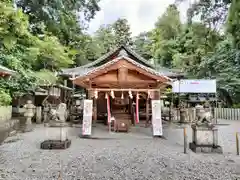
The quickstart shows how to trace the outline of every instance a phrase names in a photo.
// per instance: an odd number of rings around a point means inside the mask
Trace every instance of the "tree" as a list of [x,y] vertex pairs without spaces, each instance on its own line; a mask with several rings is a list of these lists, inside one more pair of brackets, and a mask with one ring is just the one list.
[[0,2],[0,37],[2,44],[0,51],[0,64],[17,71],[17,75],[10,80],[1,79],[0,88],[5,89],[13,96],[15,92],[25,92],[36,87],[37,79],[34,75],[34,70],[41,70],[38,68],[46,68],[55,71],[62,67],[66,67],[73,62],[69,56],[68,49],[61,45],[57,38],[51,35],[45,34],[41,38],[32,34],[29,30],[29,26],[28,16],[21,11],[23,10],[13,8],[11,2]]
[[100,28],[95,32],[93,37],[92,38],[92,42],[93,40],[95,46],[95,50],[96,56],[102,55],[108,52],[112,49],[118,47],[122,45],[127,45],[129,46],[133,44],[131,36],[130,27],[126,19],[118,19],[117,21],[112,24],[104,25],[100,26]]
[[152,42],[150,38],[151,36],[151,32],[142,32],[144,33],[140,33],[138,36],[134,37],[133,44],[133,49],[137,52],[143,57],[148,60],[149,60],[153,58],[151,52],[151,46]]
[[118,19],[112,26],[115,38],[115,43],[117,46],[124,45],[132,45],[132,41],[131,37],[130,26],[128,23],[127,19]]
[[178,44],[177,39],[178,35],[180,34],[182,29],[182,25],[180,20],[179,11],[178,11],[176,6],[174,5],[170,5],[167,9],[165,13],[160,17],[159,18],[155,25],[155,27],[153,30],[151,38],[152,42],[152,46],[151,50],[154,58],[156,62],[161,64],[162,66],[171,67],[172,65],[172,60],[173,54],[177,53]]
[[200,72],[199,69],[199,65],[203,60],[205,55],[214,51],[215,49],[216,44],[221,40],[221,37],[216,31],[212,30],[201,23],[194,23],[190,25],[186,25],[185,30],[178,38],[177,41],[179,42],[178,53],[174,55],[173,66],[179,68],[183,69],[183,70],[188,72],[193,75],[198,76]]
[[98,48],[101,54],[104,54],[111,50],[112,48],[116,47],[116,37],[113,31],[112,25],[102,25],[95,33],[93,39],[93,40],[98,46]]
[[[83,51],[83,49],[88,49],[93,45],[89,45],[88,42],[89,38],[86,38],[86,34],[82,31],[85,29],[85,24],[89,22],[100,9],[98,5],[99,0],[85,0],[87,1],[79,0],[54,0],[50,1],[28,0],[17,0],[16,3],[19,8],[23,9],[23,12],[29,16],[30,32],[37,36],[41,35],[42,36],[48,32],[48,36],[53,36],[57,37],[61,45],[70,50],[71,56],[74,60],[74,64],[77,65],[82,64],[92,59],[92,55],[88,56],[88,52]],[[46,39],[50,38],[45,36]],[[85,59],[89,57],[91,59]]]
[[240,1],[234,0],[233,0],[229,10],[227,25],[227,32],[228,32],[232,35],[234,46],[235,48],[240,49]]
[[[188,22],[191,24],[193,20],[194,17],[198,16],[204,24],[211,28],[216,29],[220,29],[223,23],[224,24],[225,23],[228,11],[228,8],[232,0],[198,0],[191,4],[190,8],[189,8],[187,13],[188,15]],[[182,2],[187,0],[176,0],[176,3]]]

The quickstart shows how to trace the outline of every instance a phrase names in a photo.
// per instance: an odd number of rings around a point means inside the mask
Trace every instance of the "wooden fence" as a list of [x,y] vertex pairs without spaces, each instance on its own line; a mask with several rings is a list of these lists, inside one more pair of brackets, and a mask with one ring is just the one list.
[[[235,120],[240,120],[240,109],[230,108],[215,108],[214,111],[214,117],[218,119]],[[195,108],[189,108],[187,109],[186,110],[187,114],[186,119],[187,122],[190,122],[195,120],[196,116]],[[179,114],[177,109],[172,109],[172,111],[174,118],[172,119],[176,120],[180,120]]]
[[214,111],[215,113],[215,117],[218,119],[235,120],[240,120],[240,109],[236,108],[238,109],[234,108],[215,108]]

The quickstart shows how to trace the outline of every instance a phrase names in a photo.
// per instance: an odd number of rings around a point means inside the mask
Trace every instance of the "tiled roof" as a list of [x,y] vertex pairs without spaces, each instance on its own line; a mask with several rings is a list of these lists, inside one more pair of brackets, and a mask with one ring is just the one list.
[[98,59],[97,60],[82,66],[80,67],[87,68],[92,67],[98,64],[103,61],[107,58],[113,54],[117,51],[121,49],[124,49],[131,54],[141,62],[139,63],[142,63],[147,66],[149,67],[153,67],[148,61],[139,55],[131,49],[129,47],[125,46],[121,46],[116,48],[115,48],[104,55],[102,56]]
[[[103,65],[96,66],[99,64],[103,61],[108,58],[119,50],[123,49],[127,51],[127,53],[131,54],[133,56],[138,60],[136,61],[130,58],[133,64],[139,66],[149,72],[153,72],[153,74],[170,77],[177,77],[180,75],[177,73],[173,72],[170,70],[166,68],[162,68],[162,67],[155,68],[153,64],[152,64],[148,61],[139,55],[131,49],[125,46],[121,46],[121,47],[116,48],[104,55],[95,61],[92,62],[82,66],[74,68],[62,69],[62,72],[58,74],[60,75],[71,76],[83,76],[90,73],[95,71],[95,69],[99,69],[98,67]],[[104,64],[112,63],[116,62],[112,60]]]

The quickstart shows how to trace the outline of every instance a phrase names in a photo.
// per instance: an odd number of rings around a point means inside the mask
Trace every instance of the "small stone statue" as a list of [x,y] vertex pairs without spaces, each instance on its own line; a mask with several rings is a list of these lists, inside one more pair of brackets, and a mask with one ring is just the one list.
[[29,100],[28,99],[27,104],[24,105],[25,110],[24,117],[26,117],[26,126],[25,131],[28,132],[26,131],[31,131],[32,129],[32,117],[33,117],[35,113],[35,108],[37,108],[33,105],[31,100]]
[[179,108],[180,112],[180,123],[183,123],[187,121],[187,108],[186,110],[187,104],[182,101],[181,101],[179,106],[180,110]]
[[199,125],[206,125],[211,126],[213,117],[211,111],[211,110],[206,108],[206,109],[201,105],[197,105],[196,108],[196,124]]
[[60,103],[57,108],[55,111],[55,109],[51,109],[49,115],[50,121],[49,123],[55,126],[56,125],[60,123],[65,123],[65,121],[67,117],[67,108],[65,103]]
[[65,103],[60,103],[57,108],[56,112],[57,116],[60,121],[61,122],[65,122],[65,121],[67,117],[67,107]]

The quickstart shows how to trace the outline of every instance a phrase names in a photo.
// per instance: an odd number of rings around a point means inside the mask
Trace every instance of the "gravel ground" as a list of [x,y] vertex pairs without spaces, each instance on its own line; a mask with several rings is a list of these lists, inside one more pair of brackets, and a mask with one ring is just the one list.
[[[233,150],[229,147],[234,147],[234,142],[226,139],[227,138],[233,138],[231,134],[234,134],[235,129],[232,129],[231,125],[220,127],[220,135],[227,131],[225,139],[221,143],[228,142],[227,147],[224,147],[224,155],[214,154],[198,154],[192,153],[189,149],[188,154],[184,154],[181,137],[183,131],[175,126],[164,125],[164,134],[167,139],[152,138],[150,129],[140,128],[142,127],[134,128],[130,134],[118,133],[109,133],[102,127],[98,127],[94,128],[94,136],[101,137],[100,139],[82,139],[77,136],[80,132],[79,128],[68,128],[68,137],[72,140],[72,144],[70,148],[65,150],[39,150],[40,142],[49,138],[54,138],[58,137],[60,133],[58,128],[48,128],[38,125],[33,132],[18,135],[7,139],[4,144],[0,146],[0,179],[13,180],[56,180],[60,170],[62,175],[63,180],[121,180],[172,180],[206,180],[210,179],[227,180],[233,180],[240,179],[240,157],[235,155]],[[240,125],[239,122],[233,125],[233,126]]]

